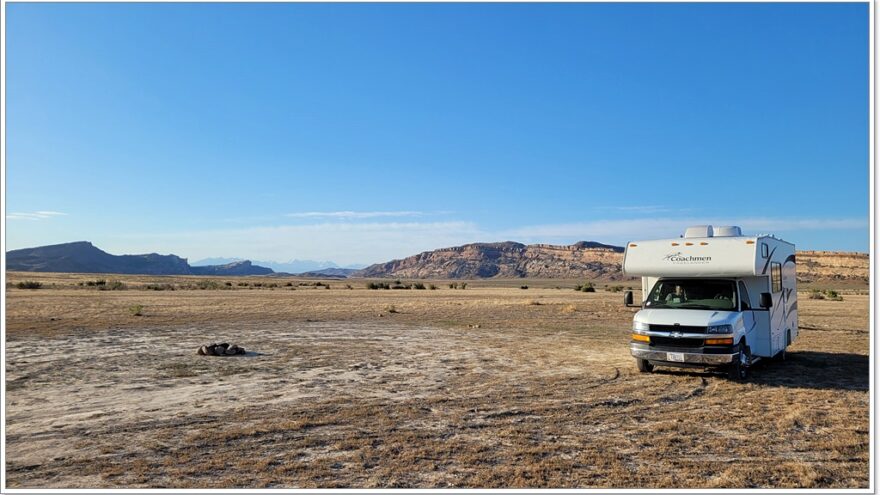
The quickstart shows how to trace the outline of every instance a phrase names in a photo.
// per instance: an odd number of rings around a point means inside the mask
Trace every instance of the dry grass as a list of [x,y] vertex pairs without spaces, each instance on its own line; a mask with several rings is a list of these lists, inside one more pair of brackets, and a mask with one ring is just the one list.
[[[194,280],[165,277],[119,277],[129,290],[104,292],[76,284],[95,276],[11,274],[10,283],[30,278],[44,283],[42,290],[7,289],[7,478],[9,487],[656,487],[866,487],[868,482],[868,296],[849,292],[841,302],[800,298],[802,333],[785,362],[760,364],[749,383],[732,383],[715,373],[700,371],[663,371],[645,376],[636,372],[627,348],[633,310],[623,307],[620,293],[572,291],[576,281],[528,281],[529,291],[519,289],[523,281],[468,282],[468,290],[451,290],[442,282],[435,291],[373,290],[331,282],[332,290],[311,286],[284,287],[288,279],[270,279],[278,288],[232,286],[231,290],[140,290],[147,284],[197,285]],[[222,340],[234,342],[253,352],[248,356],[221,358],[194,356],[198,344]],[[135,319],[127,309],[136,303],[150,309]],[[394,306],[393,318],[379,309]],[[244,279],[266,285],[268,279]]]

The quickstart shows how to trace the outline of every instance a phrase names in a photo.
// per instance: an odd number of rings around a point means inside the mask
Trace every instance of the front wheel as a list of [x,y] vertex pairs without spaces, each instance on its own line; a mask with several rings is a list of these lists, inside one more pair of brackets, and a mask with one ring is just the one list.
[[740,341],[737,354],[735,355],[734,362],[729,365],[727,370],[728,378],[732,380],[741,381],[745,381],[748,375],[748,369],[751,359],[749,349],[745,346],[744,341]]
[[638,370],[643,373],[649,373],[653,371],[654,367],[647,359],[636,358],[636,362]]

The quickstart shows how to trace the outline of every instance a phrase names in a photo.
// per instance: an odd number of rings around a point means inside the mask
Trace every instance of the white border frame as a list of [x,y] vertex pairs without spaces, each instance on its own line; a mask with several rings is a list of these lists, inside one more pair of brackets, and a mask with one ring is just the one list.
[[[4,462],[0,472],[0,492],[5,493],[252,493],[256,492],[277,493],[382,493],[387,492],[406,493],[659,493],[737,493],[746,491],[757,493],[790,493],[794,491],[809,493],[874,493],[875,479],[875,355],[877,351],[875,336],[876,269],[874,244],[875,236],[875,140],[876,136],[875,117],[875,0],[745,0],[725,1],[705,0],[682,0],[674,1],[652,0],[552,0],[556,3],[849,3],[868,4],[869,16],[869,206],[870,255],[869,264],[870,315],[869,392],[870,397],[869,428],[869,487],[864,489],[620,489],[589,488],[585,489],[175,489],[11,489],[6,487],[6,428],[5,365],[0,370],[0,398],[3,406],[0,410],[0,427],[3,431],[3,440],[0,446],[0,458]],[[6,133],[6,6],[10,3],[129,3],[117,0],[91,0],[87,2],[72,0],[31,0],[19,2],[0,0],[0,45],[2,49],[2,63],[0,67],[2,122],[0,137],[0,173],[2,177],[2,228],[0,232],[0,245],[4,254],[0,260],[3,289],[0,295],[4,316],[0,326],[0,352],[5,360],[6,322],[5,318],[6,298]],[[239,0],[140,0],[136,3],[249,3]],[[342,0],[346,3],[437,3],[437,0]],[[300,0],[296,2],[285,0],[263,0],[254,3],[344,3],[334,0]],[[540,3],[533,0],[480,0],[480,3]],[[475,0],[441,0],[446,3],[473,3]]]

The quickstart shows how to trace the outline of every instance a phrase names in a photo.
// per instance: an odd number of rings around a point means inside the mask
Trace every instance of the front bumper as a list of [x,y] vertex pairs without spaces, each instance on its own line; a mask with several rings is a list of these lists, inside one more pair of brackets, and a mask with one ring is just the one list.
[[[733,354],[684,352],[671,350],[667,351],[650,349],[646,346],[631,344],[631,354],[635,357],[672,366],[681,365],[696,365],[717,366],[729,364],[739,355],[735,353]],[[670,361],[668,355],[670,352],[683,357],[683,361]]]

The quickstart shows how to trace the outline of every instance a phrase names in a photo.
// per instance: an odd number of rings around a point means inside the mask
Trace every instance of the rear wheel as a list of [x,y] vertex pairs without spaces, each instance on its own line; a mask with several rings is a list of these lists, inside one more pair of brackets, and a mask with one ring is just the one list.
[[643,373],[649,373],[653,371],[654,367],[648,360],[640,358],[636,358],[636,362],[638,370]]
[[748,375],[748,367],[751,360],[750,351],[743,341],[741,340],[738,346],[738,351],[734,358],[734,362],[729,365],[727,369],[728,378],[732,380],[741,381],[745,381]]

